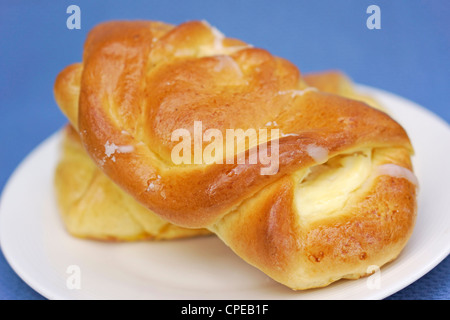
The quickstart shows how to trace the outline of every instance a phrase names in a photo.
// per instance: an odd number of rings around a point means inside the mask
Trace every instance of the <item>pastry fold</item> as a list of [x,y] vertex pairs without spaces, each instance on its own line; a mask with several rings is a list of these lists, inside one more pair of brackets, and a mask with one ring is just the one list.
[[113,182],[98,168],[85,151],[78,134],[71,125],[67,125],[62,132],[62,143],[60,157],[55,171],[54,178],[55,193],[60,213],[65,227],[71,235],[81,238],[106,241],[170,240],[211,234],[208,230],[204,229],[183,228],[167,222],[136,201],[132,196],[126,193]]
[[[236,254],[277,281],[295,290],[324,286],[342,278],[357,278],[367,274],[370,266],[381,266],[397,257],[410,237],[415,223],[417,182],[411,164],[412,146],[405,130],[369,98],[358,95],[344,75],[337,73],[302,75],[292,63],[239,40],[227,38],[206,22],[193,21],[174,26],[158,22],[136,21],[115,21],[98,25],[89,34],[84,48],[83,61],[67,67],[56,79],[55,88],[56,101],[77,132],[86,151],[97,167],[121,190],[164,221],[183,228],[207,229],[221,238]],[[173,140],[173,133],[180,129],[195,136],[195,122],[200,122],[202,134],[212,129],[224,133],[229,129],[278,130],[279,135],[267,136],[257,142],[243,141],[244,150],[237,148],[225,158],[204,159],[199,163],[173,163],[173,152],[180,140]],[[278,162],[275,171],[263,175],[266,164],[238,160],[263,146],[276,153]],[[195,159],[195,149],[205,153],[209,143],[192,141],[190,159]]]

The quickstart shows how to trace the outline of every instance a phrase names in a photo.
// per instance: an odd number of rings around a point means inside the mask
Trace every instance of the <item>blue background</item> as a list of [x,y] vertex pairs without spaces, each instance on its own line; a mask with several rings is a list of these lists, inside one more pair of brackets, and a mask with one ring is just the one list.
[[[209,1],[205,0],[159,1],[10,1],[0,0],[0,135],[1,139],[0,166],[0,191],[21,160],[37,145],[64,125],[66,121],[54,102],[52,88],[56,74],[67,65],[80,60],[86,33],[98,22],[114,19],[136,19],[157,20],[177,24],[188,20],[205,19],[228,36],[241,39],[292,61],[304,72],[328,69],[341,69],[357,82],[386,90],[413,100],[450,122],[450,21],[450,0],[420,0],[313,0],[271,1],[255,0]],[[388,299],[450,299],[450,261],[448,257],[429,273]],[[43,299],[17,276],[0,253],[0,299]],[[77,4],[81,10],[81,30],[70,30],[66,28],[67,6]],[[381,8],[381,30],[370,30],[366,27],[367,7],[374,4]]]

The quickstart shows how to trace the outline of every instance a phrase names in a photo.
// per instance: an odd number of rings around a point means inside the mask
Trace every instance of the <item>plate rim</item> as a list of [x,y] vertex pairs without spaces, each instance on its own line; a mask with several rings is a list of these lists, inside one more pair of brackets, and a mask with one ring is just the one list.
[[[56,143],[61,140],[61,136],[64,126],[63,126],[35,146],[19,163],[7,179],[0,196],[0,246],[6,261],[11,267],[18,277],[22,279],[25,283],[44,298],[52,300],[73,299],[72,297],[60,295],[41,283],[37,279],[33,279],[25,269],[26,269],[15,261],[12,254],[4,245],[5,240],[2,232],[4,217],[4,204],[11,191],[13,184],[17,177],[23,170],[36,156],[43,148],[52,142]],[[423,266],[410,277],[406,278],[399,282],[389,286],[390,290],[372,291],[372,293],[363,299],[383,299],[405,288],[424,276],[444,260],[450,253],[450,242],[445,249],[439,250],[439,254],[433,255],[434,259]],[[427,114],[433,121],[436,121],[443,125],[450,135],[450,126],[446,121],[430,110],[406,98],[382,89],[372,87],[367,85],[357,84],[357,88],[377,94],[384,95],[400,101]],[[298,300],[294,297],[293,300]]]
[[22,268],[12,257],[9,250],[5,250],[4,243],[4,238],[2,230],[3,226],[4,215],[3,211],[5,200],[9,194],[14,182],[23,169],[45,146],[54,140],[61,140],[61,132],[62,128],[60,128],[43,140],[31,149],[31,150],[18,164],[8,178],[4,186],[0,195],[0,249],[6,261],[19,278],[23,280],[26,284],[44,298],[52,300],[53,293],[52,295],[49,290],[38,285],[33,278],[29,277],[28,273],[22,269]]

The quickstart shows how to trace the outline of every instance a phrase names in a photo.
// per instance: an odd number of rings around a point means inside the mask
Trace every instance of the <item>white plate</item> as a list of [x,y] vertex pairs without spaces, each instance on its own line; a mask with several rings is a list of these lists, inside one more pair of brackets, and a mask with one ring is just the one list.
[[372,94],[391,110],[393,117],[403,125],[409,134],[416,151],[414,160],[415,170],[420,182],[419,209],[417,223],[411,239],[398,259],[384,267],[374,276],[357,280],[342,280],[325,288],[299,292],[295,292],[273,281],[261,272],[245,263],[215,237],[199,238],[166,242],[104,243],[73,238],[65,232],[56,208],[52,183],[53,173],[59,154],[60,133],[56,133],[45,141],[30,154],[16,170],[7,184],[1,199],[0,216],[0,241],[5,257],[17,274],[28,284],[38,292],[49,299],[286,299],[382,299],[402,289],[422,276],[444,259],[450,253],[450,165],[450,129],[446,123],[425,109],[407,100],[377,89],[363,86],[359,88]]

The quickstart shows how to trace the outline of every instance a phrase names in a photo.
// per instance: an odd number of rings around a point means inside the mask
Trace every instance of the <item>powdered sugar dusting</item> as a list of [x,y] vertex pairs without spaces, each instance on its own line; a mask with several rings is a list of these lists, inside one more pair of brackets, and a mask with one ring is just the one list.
[[116,161],[115,153],[116,154],[130,153],[134,151],[134,146],[130,145],[119,145],[119,146],[112,142],[107,141],[104,146],[105,148],[105,155],[101,161],[99,161],[99,165],[103,166],[106,160],[106,158],[110,158],[113,162],[117,162]]
[[242,71],[239,66],[233,58],[229,56],[225,55],[220,55],[215,57],[218,61],[219,62],[215,65],[213,70],[216,72],[220,72],[227,68],[234,71],[238,77],[243,77],[243,75]]
[[114,153],[130,153],[134,151],[134,147],[131,145],[123,145],[119,146],[113,143],[110,143],[108,140],[105,144],[105,154],[107,157],[111,157]]
[[226,36],[222,33],[216,28],[210,25],[206,20],[202,20],[201,22],[210,29],[214,37],[213,49],[216,51],[222,51],[223,49],[223,40],[225,37]]
[[379,175],[386,175],[397,178],[403,178],[407,180],[416,186],[420,185],[419,184],[418,180],[414,173],[410,170],[404,167],[395,164],[389,163],[391,164],[385,164],[378,166],[377,171]]
[[130,153],[134,151],[134,147],[131,145],[125,145],[121,146],[118,146],[117,151],[119,153]]
[[318,163],[322,163],[326,161],[328,158],[328,151],[326,148],[319,146],[318,146],[315,144],[311,144],[306,147],[306,150],[309,156],[314,159],[314,161]]
[[122,129],[121,134],[126,135],[132,135],[128,132],[129,131],[123,130]]
[[270,121],[266,123],[265,126],[278,126],[278,123],[275,121]]
[[278,91],[278,94],[281,95],[290,94],[292,98],[296,97],[297,96],[302,96],[307,93],[310,92],[317,92],[318,90],[317,88],[313,87],[308,87],[308,88],[301,90],[292,90]]
[[111,157],[112,154],[114,154],[118,147],[113,143],[109,143],[109,141],[108,140],[105,144],[105,154],[107,157]]
[[221,54],[231,54],[246,48],[253,47],[249,44],[233,46],[227,47],[229,46],[224,46],[224,39],[227,37],[215,27],[210,25],[207,21],[203,20],[202,22],[205,26],[209,28],[213,36],[213,41],[212,46],[208,49],[204,47],[204,56],[214,55]]
[[165,191],[161,188],[163,188],[160,182],[161,176],[157,174],[156,178],[154,177],[148,180],[147,183],[148,185],[146,189],[147,192],[160,192],[161,196],[165,199]]
[[146,190],[146,191],[150,192],[148,191],[155,191],[156,187],[157,186],[153,183],[155,182],[150,182]]
[[294,136],[299,136],[299,134],[292,133],[284,134],[286,133],[281,133],[281,137]]

